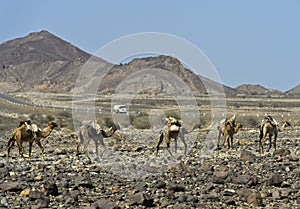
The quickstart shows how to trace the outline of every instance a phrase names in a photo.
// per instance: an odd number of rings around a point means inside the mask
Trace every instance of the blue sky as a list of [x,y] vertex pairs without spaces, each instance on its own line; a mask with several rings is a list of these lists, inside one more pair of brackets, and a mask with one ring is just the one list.
[[157,0],[145,1],[138,0],[124,1],[94,1],[48,0],[43,1],[33,0],[22,1],[12,0],[0,0],[0,43],[5,41],[24,36],[31,32],[46,30],[90,53],[94,52],[109,42],[126,35],[144,32],[160,32],[172,34],[190,42],[202,50],[214,65],[223,83],[228,86],[235,87],[241,84],[259,84],[269,88],[285,91],[300,84],[300,1],[294,0],[271,0],[235,1],[231,0],[225,1],[208,1],[195,0],[187,1],[169,0],[161,1]]

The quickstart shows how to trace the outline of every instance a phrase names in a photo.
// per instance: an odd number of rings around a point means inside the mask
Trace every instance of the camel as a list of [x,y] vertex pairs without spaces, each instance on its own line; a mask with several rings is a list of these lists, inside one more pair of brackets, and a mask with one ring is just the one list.
[[226,141],[228,145],[228,149],[231,149],[229,148],[233,147],[233,138],[234,134],[236,134],[242,126],[240,123],[236,123],[235,128],[228,120],[226,123],[220,126],[218,126],[218,132],[219,130],[218,138],[218,142],[217,146],[219,150],[219,142],[222,134],[224,137],[223,145],[225,148]]
[[274,134],[274,140],[273,145],[274,143],[274,148],[276,151],[276,142],[278,134],[278,132],[284,131],[283,130],[287,127],[292,125],[287,121],[285,121],[283,122],[281,128],[276,122],[276,126],[273,121],[267,120],[262,122],[260,126],[259,146],[259,151],[262,155],[263,151],[263,145],[265,141],[266,136],[269,135],[269,147],[267,151],[268,151],[271,149],[272,143],[272,138]]
[[224,147],[227,141],[228,147],[229,150],[232,146],[233,148],[233,138],[234,134],[236,134],[242,126],[240,123],[235,123],[236,116],[235,115],[228,119],[224,119],[220,121],[220,125],[217,127],[218,131],[218,139],[217,148],[220,149],[219,144],[219,142],[222,134],[224,137],[223,145]]
[[52,121],[48,123],[47,127],[42,130],[38,129],[36,133],[36,139],[34,136],[33,132],[29,130],[26,128],[26,124],[21,122],[19,127],[14,130],[14,131],[9,138],[7,150],[7,161],[9,161],[9,157],[10,151],[15,142],[17,143],[19,151],[20,156],[24,158],[22,143],[25,142],[29,142],[29,159],[31,156],[32,146],[34,141],[39,147],[40,147],[42,155],[42,161],[44,161],[44,148],[41,143],[40,140],[41,138],[45,138],[49,136],[55,127],[58,127],[57,123]]
[[83,145],[84,149],[84,153],[85,151],[86,153],[87,147],[91,139],[93,139],[95,143],[96,153],[98,157],[98,146],[99,142],[106,150],[106,147],[103,138],[107,138],[113,136],[113,135],[118,129],[116,125],[114,124],[107,130],[101,129],[99,124],[95,121],[92,122],[94,123],[84,125],[79,128],[79,133],[78,137],[79,141],[77,146],[76,153],[77,157],[79,154],[79,150],[81,145]]
[[187,134],[194,130],[194,128],[198,125],[194,124],[193,125],[190,130],[185,129],[178,120],[172,117],[170,117],[165,119],[166,121],[166,125],[161,132],[159,137],[158,142],[156,146],[156,155],[158,155],[160,144],[163,142],[164,138],[167,146],[167,149],[171,156],[172,156],[172,153],[170,151],[170,140],[173,138],[175,141],[175,151],[177,154],[177,141],[178,137],[183,143],[185,148],[184,154],[186,155],[187,149],[187,145],[184,138],[185,134]]

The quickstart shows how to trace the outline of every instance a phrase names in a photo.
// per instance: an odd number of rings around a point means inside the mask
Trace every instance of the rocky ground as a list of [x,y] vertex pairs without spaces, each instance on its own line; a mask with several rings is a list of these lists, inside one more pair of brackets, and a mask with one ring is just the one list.
[[183,148],[181,142],[177,155],[172,149],[173,157],[163,148],[157,156],[153,155],[157,134],[150,131],[122,130],[126,137],[123,143],[114,144],[114,139],[106,139],[107,150],[99,149],[100,156],[96,156],[92,142],[87,151],[88,155],[82,153],[78,156],[74,155],[77,141],[75,137],[76,133],[69,133],[65,130],[56,130],[47,139],[41,140],[45,147],[45,162],[41,160],[38,146],[34,145],[31,160],[23,160],[18,155],[17,146],[12,150],[9,164],[5,159],[6,139],[1,139],[0,186],[0,208],[135,208],[252,208],[256,207],[267,208],[300,208],[300,130],[295,126],[279,134],[276,151],[272,150],[261,155],[257,151],[258,146],[255,141],[258,137],[258,130],[241,130],[236,136],[241,145],[235,147],[229,151],[223,149],[218,151],[214,150],[217,132],[200,132],[196,130],[186,136],[188,147],[188,155],[183,158]]

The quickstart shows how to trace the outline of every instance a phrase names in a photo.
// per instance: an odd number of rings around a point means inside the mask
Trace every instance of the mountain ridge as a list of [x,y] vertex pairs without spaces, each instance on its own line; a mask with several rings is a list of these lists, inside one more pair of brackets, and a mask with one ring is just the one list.
[[[0,44],[0,51],[1,55],[0,60],[0,91],[5,92],[20,91],[71,92],[74,88],[75,84],[80,72],[92,55],[84,51],[64,40],[45,30],[41,30],[43,31],[30,33],[26,36],[10,40]],[[258,85],[244,84],[234,88],[213,81],[200,75],[196,75],[190,70],[184,67],[178,59],[167,55],[161,55],[156,57],[136,58],[125,64],[115,65],[111,67],[111,72],[105,78],[99,87],[102,92],[110,93],[114,91],[118,85],[130,74],[135,73],[139,70],[147,68],[156,68],[165,70],[173,73],[184,81],[191,89],[195,93],[200,95],[207,94],[207,91],[213,91],[216,93],[221,85],[228,96],[241,95],[290,96],[300,95],[300,87],[296,87],[284,93],[277,90],[272,90]],[[111,64],[100,58],[96,58],[106,66]],[[162,86],[163,82],[156,78],[152,80]],[[87,79],[93,79],[92,75]],[[163,91],[165,87],[158,91]],[[211,89],[206,89],[207,86]]]

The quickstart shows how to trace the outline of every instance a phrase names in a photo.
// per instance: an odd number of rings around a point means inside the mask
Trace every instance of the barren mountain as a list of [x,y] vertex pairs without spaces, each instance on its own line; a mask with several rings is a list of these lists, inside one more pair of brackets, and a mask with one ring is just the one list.
[[49,91],[69,91],[73,85],[78,73],[86,61],[89,59],[90,55],[67,42],[46,31],[42,31],[38,32],[32,33],[24,37],[8,41],[0,45],[0,60],[1,68],[0,73],[1,91],[20,91],[24,90]]
[[295,96],[299,97],[300,95],[300,84],[295,87],[285,92],[285,94],[291,96]]
[[[0,50],[1,54],[0,61],[1,66],[0,77],[0,87],[2,92],[17,91],[28,91],[61,92],[67,92],[72,91],[79,73],[90,58],[92,56],[69,43],[46,31],[41,31],[32,33],[24,37],[5,42],[0,45]],[[206,94],[207,90],[202,82],[206,82],[206,86],[211,86],[214,92],[217,86],[216,82],[200,77],[184,67],[178,59],[168,56],[156,56],[158,57],[137,58],[126,64],[117,65],[112,67],[106,75],[99,87],[99,92],[114,92],[117,87],[122,83],[129,88],[135,87],[141,90],[140,82],[141,76],[134,77],[140,70],[149,69],[165,70],[178,78],[183,81],[194,94]],[[152,75],[141,78],[147,83],[156,84],[155,89],[146,89],[147,91],[154,92],[166,91],[165,79],[161,78],[162,72],[157,75]],[[99,62],[104,65],[92,73],[86,75],[81,81],[89,85],[93,80],[97,80],[99,76],[103,76],[103,69],[110,64],[96,57],[98,68]],[[230,89],[230,93],[235,92],[226,86],[225,91]],[[181,86],[179,85],[176,91],[180,91]]]
[[285,95],[281,92],[280,91],[266,88],[260,85],[246,84],[244,84],[237,87],[236,88],[239,94],[250,96],[261,96],[278,97],[283,96]]
[[[121,83],[132,92],[143,89],[150,93],[158,93],[162,91],[168,91],[168,87],[169,83],[178,87],[175,91],[183,91],[184,87],[179,81],[183,81],[193,93],[198,95],[205,94],[209,91],[214,91],[214,93],[222,93],[222,85],[201,76],[196,75],[191,71],[183,66],[177,58],[162,55],[157,57],[137,58],[127,64],[123,64],[115,66],[112,68],[110,73],[105,78],[100,87],[103,90],[108,88],[111,92],[118,85]],[[231,94],[235,91],[228,87],[224,87],[226,92]],[[150,88],[146,87],[142,85],[148,85]]]
[[[96,82],[105,75],[98,89],[101,93],[111,93],[122,86],[131,92],[139,90],[146,91],[150,93],[158,93],[164,91],[168,92],[168,84],[176,82],[176,77],[180,79],[194,94],[199,95],[207,94],[207,92],[217,93],[225,93],[231,96],[238,94],[248,95],[269,96],[284,96],[282,92],[268,89],[258,85],[242,85],[234,89],[223,85],[204,77],[197,75],[182,65],[179,60],[173,57],[163,55],[155,57],[137,58],[128,63],[113,66],[104,60],[95,57],[95,66],[96,70],[91,69],[91,73],[79,78],[79,74],[91,57],[92,56],[69,43],[50,33],[43,30],[43,31],[31,33],[24,37],[5,42],[0,45],[0,92],[25,91],[54,92],[73,92],[75,84],[78,80],[84,89],[88,88],[91,83]],[[297,88],[287,92],[287,95],[299,95]],[[183,86],[178,83],[178,87],[172,90],[177,92],[184,91]],[[152,72],[141,75],[144,69],[152,70]],[[169,78],[163,77],[163,75],[167,76],[168,73],[174,76]],[[109,72],[103,73],[106,68],[110,67]],[[144,86],[149,84],[149,88]]]

